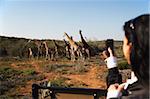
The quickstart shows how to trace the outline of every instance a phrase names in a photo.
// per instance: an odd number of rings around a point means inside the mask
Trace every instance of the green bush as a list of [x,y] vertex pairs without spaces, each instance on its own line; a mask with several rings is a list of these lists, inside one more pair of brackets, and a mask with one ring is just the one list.
[[22,71],[24,75],[32,75],[36,74],[36,71],[32,69],[30,69]]
[[0,76],[3,76],[2,79],[0,79],[1,80],[7,78],[11,77],[12,76],[21,74],[21,71],[16,70],[11,68],[12,67],[6,66],[0,66],[0,74],[3,74],[1,75]]
[[58,78],[57,78],[53,80],[49,81],[50,85],[50,86],[55,87],[68,87],[70,86],[66,84],[65,81],[69,79],[64,77],[60,77]]
[[17,76],[21,74],[21,71],[16,70],[11,68],[12,67],[6,66],[0,66],[0,95],[6,94],[4,93],[15,87],[18,83],[18,81],[21,79]]
[[55,71],[58,67],[57,65],[53,64],[47,64],[49,65],[42,66],[43,71],[48,73],[49,72]]
[[7,74],[12,73],[10,72],[14,70],[7,66],[2,66],[0,69],[0,73],[5,74],[3,73]]
[[61,73],[66,74],[66,70],[67,71],[69,67],[73,67],[75,65],[73,64],[46,64],[48,65],[44,65],[40,67],[42,68],[44,72],[57,72]]
[[78,65],[77,67],[76,65],[75,72],[79,74],[80,74],[84,73],[88,71],[87,68],[83,65]]
[[76,64],[71,65],[73,66],[69,65],[65,65],[63,68],[59,69],[59,73],[60,72],[63,74],[82,74],[88,71],[88,69],[87,64],[76,63]]
[[67,68],[63,67],[61,68],[57,68],[56,72],[59,73],[64,74],[68,74],[68,70],[69,71]]
[[129,64],[128,65],[127,61],[120,61],[122,62],[118,62],[118,68],[121,70],[126,69],[130,69],[131,68]]
[[28,67],[33,67],[32,64],[23,63],[19,63],[15,65],[19,66]]

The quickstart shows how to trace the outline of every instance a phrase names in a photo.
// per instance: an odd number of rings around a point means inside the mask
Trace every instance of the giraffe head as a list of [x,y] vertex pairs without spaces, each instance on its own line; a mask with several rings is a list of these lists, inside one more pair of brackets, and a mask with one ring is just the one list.
[[63,36],[64,38],[67,34],[65,31]]
[[71,37],[65,32],[64,31],[64,36],[62,37],[67,37],[67,39],[71,39]]
[[80,35],[82,31],[80,29],[79,31]]

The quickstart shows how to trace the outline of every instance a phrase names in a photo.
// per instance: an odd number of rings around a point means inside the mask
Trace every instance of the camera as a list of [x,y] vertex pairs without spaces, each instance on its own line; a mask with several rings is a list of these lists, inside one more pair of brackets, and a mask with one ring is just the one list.
[[106,51],[106,53],[109,58],[110,54],[108,51],[109,46],[112,51],[112,52],[114,56],[114,40],[112,39],[107,39],[105,42],[106,49],[105,47]]

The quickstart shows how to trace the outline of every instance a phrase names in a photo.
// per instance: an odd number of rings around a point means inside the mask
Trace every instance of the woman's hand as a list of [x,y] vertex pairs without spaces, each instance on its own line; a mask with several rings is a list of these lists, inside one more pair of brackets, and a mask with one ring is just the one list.
[[116,84],[113,84],[109,86],[108,91],[110,91],[117,90],[121,92],[123,89],[125,85],[125,83],[120,84],[120,86],[117,82]]
[[106,50],[102,52],[102,54],[105,60],[106,59],[109,57]]
[[110,47],[109,46],[108,51],[110,55],[110,56],[114,56],[112,51]]
[[107,94],[107,99],[114,98],[118,98],[122,96],[122,90],[124,89],[125,83],[121,84],[120,85],[118,84],[113,84],[109,86]]
[[104,58],[106,59],[111,56],[114,56],[112,51],[110,47],[109,47],[107,52],[106,50],[102,52]]

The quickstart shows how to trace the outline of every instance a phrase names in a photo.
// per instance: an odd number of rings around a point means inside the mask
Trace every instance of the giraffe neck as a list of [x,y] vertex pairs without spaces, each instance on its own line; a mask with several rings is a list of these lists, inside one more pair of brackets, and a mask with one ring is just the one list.
[[39,41],[35,41],[35,43],[38,47],[39,49],[41,45],[41,42]]
[[64,42],[67,46],[67,41],[66,43],[65,39],[63,39]]
[[58,45],[54,39],[53,41],[55,46],[58,47]]
[[69,37],[67,33],[65,33],[65,35],[67,38],[71,46],[75,48],[76,50],[78,47],[78,45]]
[[44,46],[47,50],[48,48],[46,41],[45,43],[44,41]]
[[89,47],[89,46],[86,41],[85,41],[81,32],[82,31],[79,32],[81,39],[81,41],[84,47]]

